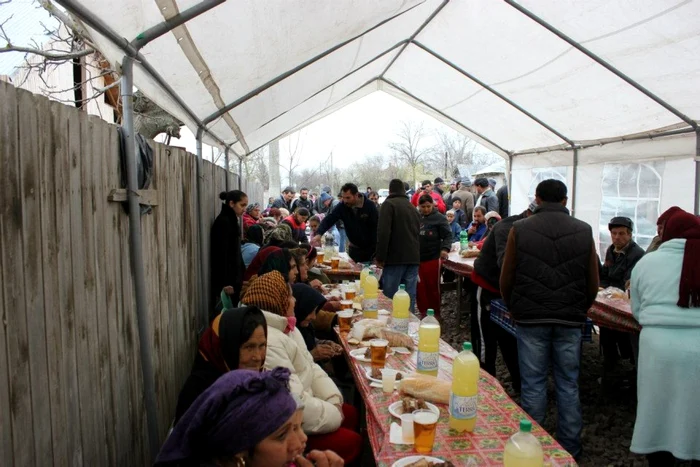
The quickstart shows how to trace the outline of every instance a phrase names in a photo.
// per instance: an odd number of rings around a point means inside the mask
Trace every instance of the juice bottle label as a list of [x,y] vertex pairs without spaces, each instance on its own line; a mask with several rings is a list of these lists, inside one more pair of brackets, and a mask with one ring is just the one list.
[[439,366],[438,364],[439,360],[439,352],[423,352],[419,350],[417,354],[417,371],[433,371],[438,370]]
[[475,418],[477,413],[477,395],[469,396],[459,396],[453,393],[452,393],[450,398],[449,409],[451,417],[461,420],[466,420]]
[[364,299],[363,300],[363,311],[370,311],[368,312],[377,311],[378,309],[378,299],[376,298],[366,298]]
[[392,328],[394,331],[406,334],[408,333],[409,322],[409,318],[392,318]]

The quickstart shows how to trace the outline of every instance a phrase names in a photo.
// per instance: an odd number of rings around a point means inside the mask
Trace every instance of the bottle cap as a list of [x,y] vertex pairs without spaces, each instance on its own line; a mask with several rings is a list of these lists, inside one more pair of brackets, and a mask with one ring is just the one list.
[[530,420],[525,419],[521,419],[520,424],[520,431],[523,432],[527,433],[531,432],[532,426],[532,424]]
[[369,273],[370,276],[374,276],[374,271],[370,270]]
[[427,312],[427,316],[434,316],[434,310],[432,309],[428,309]]
[[472,351],[472,344],[469,342],[464,342],[463,345],[463,350],[466,351]]
[[405,286],[404,284],[400,284],[399,289],[401,290],[405,290]]

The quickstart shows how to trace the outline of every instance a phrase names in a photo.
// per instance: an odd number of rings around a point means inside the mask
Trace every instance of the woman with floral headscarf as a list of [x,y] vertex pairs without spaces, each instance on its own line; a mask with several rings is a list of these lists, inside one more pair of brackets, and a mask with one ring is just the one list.
[[656,252],[644,256],[632,270],[630,294],[633,314],[642,326],[639,341],[637,384],[638,399],[637,414],[631,446],[631,452],[646,454],[651,467],[658,466],[676,465],[676,459],[700,461],[700,404],[696,401],[700,387],[700,218],[679,209],[670,215],[663,228],[662,243]]
[[243,226],[244,230],[244,234],[246,234],[249,228],[254,225],[258,224],[260,220],[260,205],[257,203],[252,203],[247,206],[245,212],[242,216]]
[[291,370],[290,386],[293,394],[298,395],[305,404],[303,424],[304,431],[311,436],[308,445],[318,449],[327,449],[323,446],[331,446],[348,463],[357,459],[361,450],[362,438],[351,427],[357,425],[357,413],[344,403],[342,396],[336,385],[320,367],[314,362],[311,354],[307,349],[304,338],[296,325],[297,321],[294,311],[296,301],[292,294],[290,285],[278,270],[260,276],[250,284],[243,297],[243,303],[262,309],[268,325],[268,340],[265,368],[284,367]]

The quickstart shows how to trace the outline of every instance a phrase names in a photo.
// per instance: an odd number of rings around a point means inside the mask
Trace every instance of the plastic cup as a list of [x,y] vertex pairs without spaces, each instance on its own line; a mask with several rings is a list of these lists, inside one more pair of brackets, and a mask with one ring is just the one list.
[[421,409],[413,412],[414,438],[414,446],[416,451],[423,454],[432,452],[434,442],[437,423],[439,416],[430,410]]
[[333,257],[331,260],[331,269],[334,270],[338,270],[339,268],[340,258],[338,257]]
[[354,314],[352,310],[344,310],[337,313],[340,333],[349,333],[351,329],[352,320],[353,314]]
[[353,306],[353,301],[351,300],[341,300],[340,302],[341,306],[341,310],[352,310]]
[[356,292],[354,288],[354,285],[350,285],[345,291],[345,299],[348,300],[353,301],[356,296]]
[[322,264],[324,260],[325,255],[325,251],[323,249],[319,248],[317,248],[317,263]]
[[374,339],[370,341],[371,357],[371,367],[374,368],[381,369],[385,367],[387,350],[388,348],[388,341],[384,339]]
[[396,377],[398,370],[385,368],[381,370],[382,376],[382,385],[384,393],[391,393],[394,391],[396,379]]
[[402,439],[405,442],[410,443],[414,443],[414,419],[413,414],[402,414],[400,418],[401,419]]

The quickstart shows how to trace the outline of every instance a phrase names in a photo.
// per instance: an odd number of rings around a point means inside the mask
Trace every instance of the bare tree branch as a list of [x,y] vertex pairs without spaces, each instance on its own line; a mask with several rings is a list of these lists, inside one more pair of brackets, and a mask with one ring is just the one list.
[[88,49],[72,52],[60,53],[56,53],[35,48],[15,46],[9,43],[4,47],[0,49],[0,53],[17,52],[29,53],[41,56],[51,61],[58,60],[70,60],[87,56],[95,52],[94,50]]
[[412,177],[414,184],[417,183],[416,177],[417,169],[429,151],[420,144],[424,136],[423,123],[415,123],[408,121],[402,121],[399,130],[396,135],[399,141],[389,144],[389,147],[397,158],[408,165],[411,169]]

